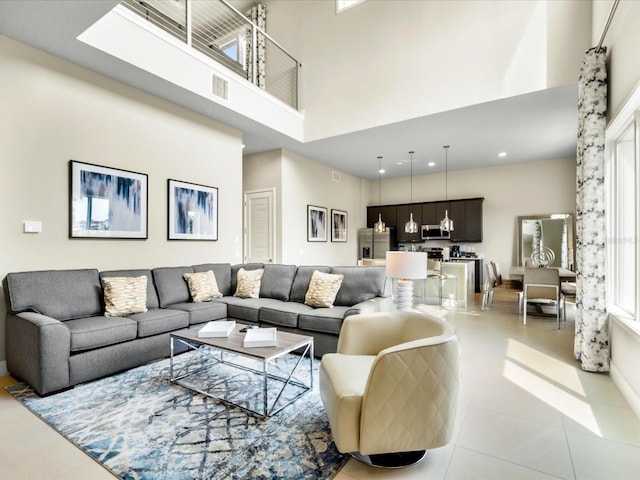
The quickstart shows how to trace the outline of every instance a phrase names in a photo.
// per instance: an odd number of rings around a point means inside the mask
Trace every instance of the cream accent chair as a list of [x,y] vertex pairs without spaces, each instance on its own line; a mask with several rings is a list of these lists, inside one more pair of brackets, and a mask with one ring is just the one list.
[[459,346],[457,333],[453,327],[442,319],[428,314],[414,311],[394,311],[349,316],[344,320],[338,342],[337,353],[327,353],[322,358],[319,377],[321,398],[326,410],[337,449],[369,464],[384,467],[402,467],[415,463],[424,457],[426,450],[443,446],[451,441],[455,422],[459,384]]

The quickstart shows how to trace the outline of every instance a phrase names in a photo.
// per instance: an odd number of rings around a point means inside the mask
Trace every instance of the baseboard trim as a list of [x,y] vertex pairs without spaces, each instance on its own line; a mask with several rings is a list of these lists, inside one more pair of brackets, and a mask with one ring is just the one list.
[[612,380],[632,409],[636,416],[640,419],[640,397],[631,387],[624,377],[616,367],[612,361],[610,364],[610,376]]
[[0,361],[0,376],[7,376],[9,375],[9,371],[7,369],[7,365],[6,361]]

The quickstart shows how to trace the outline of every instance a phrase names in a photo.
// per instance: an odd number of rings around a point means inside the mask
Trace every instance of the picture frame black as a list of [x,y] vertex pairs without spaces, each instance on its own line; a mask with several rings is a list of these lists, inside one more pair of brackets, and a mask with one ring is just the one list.
[[130,239],[148,239],[148,174],[71,160],[69,164],[69,238]]
[[328,213],[327,208],[311,205],[307,205],[307,242],[327,242],[327,217]]
[[347,242],[348,212],[336,209],[331,209],[331,242]]
[[168,178],[168,240],[187,240],[218,241],[218,188]]

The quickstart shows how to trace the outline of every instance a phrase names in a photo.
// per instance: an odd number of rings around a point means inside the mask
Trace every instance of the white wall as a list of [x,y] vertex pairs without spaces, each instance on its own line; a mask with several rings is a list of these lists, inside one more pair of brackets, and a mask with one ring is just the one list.
[[[9,272],[40,269],[95,268],[145,268],[222,261],[234,263],[241,261],[242,177],[241,135],[239,131],[86,70],[4,37],[0,36],[0,50],[2,106],[0,110],[0,226],[0,279]],[[69,159],[144,173],[148,174],[149,207],[148,240],[68,239]],[[219,187],[219,241],[213,242],[167,241],[167,182],[168,178]],[[4,326],[6,309],[4,295],[0,295],[0,363],[5,357]],[[22,223],[25,219],[42,221],[42,234],[22,234]]]
[[[500,263],[503,273],[508,272],[508,267],[516,264],[517,250],[517,216],[559,213],[575,213],[575,197],[576,193],[575,176],[575,158],[562,159],[512,164],[500,166],[448,172],[448,199],[483,197],[483,242],[466,244],[487,260],[493,260]],[[445,173],[413,176],[413,202],[445,200]],[[409,177],[382,180],[382,204],[409,203]],[[369,182],[369,205],[378,204],[378,182]]]
[[267,31],[290,51],[302,64],[300,71],[300,103],[305,112],[305,140],[311,140],[399,121],[557,86],[576,83],[583,51],[590,46],[591,2],[576,0],[559,2],[538,0],[525,2],[512,0],[490,1],[463,0],[454,2],[401,0],[387,1],[369,0],[336,16],[334,1],[290,0],[267,0]]

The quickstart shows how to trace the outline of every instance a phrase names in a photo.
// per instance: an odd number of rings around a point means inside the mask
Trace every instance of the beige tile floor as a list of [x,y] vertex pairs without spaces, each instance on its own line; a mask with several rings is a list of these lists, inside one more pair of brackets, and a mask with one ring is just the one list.
[[[571,315],[560,331],[555,328],[555,319],[529,315],[527,327],[521,326],[514,303],[497,299],[490,309],[480,313],[477,303],[466,311],[449,312],[446,317],[459,329],[462,349],[461,391],[454,440],[448,446],[429,452],[425,460],[413,467],[401,470],[372,469],[352,459],[336,476],[336,480],[375,479],[575,479],[640,480],[640,423],[607,375],[583,372],[572,358],[574,324]],[[109,473],[20,405],[2,388],[0,392],[0,479],[92,479],[113,478]],[[0,379],[0,388],[14,382],[9,376]]]

